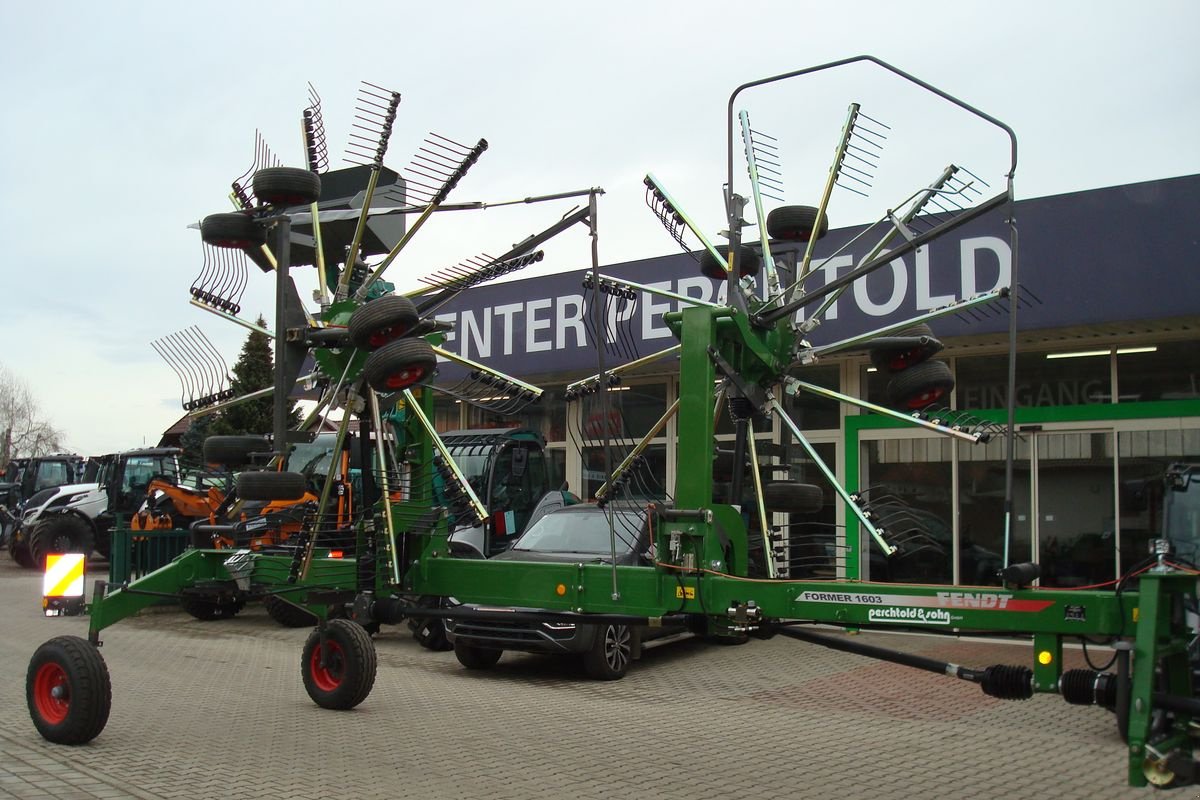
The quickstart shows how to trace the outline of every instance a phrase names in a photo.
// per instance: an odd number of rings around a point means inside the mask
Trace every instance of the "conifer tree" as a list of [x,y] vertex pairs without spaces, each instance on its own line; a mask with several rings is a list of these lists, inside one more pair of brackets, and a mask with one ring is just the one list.
[[[274,372],[271,339],[261,331],[253,330],[246,339],[238,359],[232,369],[232,388],[236,397],[273,386]],[[273,432],[273,395],[269,395],[230,406],[221,411],[211,427],[210,435],[266,434]],[[295,428],[300,422],[299,412],[293,402],[288,411],[288,428]],[[261,327],[266,325],[261,315],[256,322]]]

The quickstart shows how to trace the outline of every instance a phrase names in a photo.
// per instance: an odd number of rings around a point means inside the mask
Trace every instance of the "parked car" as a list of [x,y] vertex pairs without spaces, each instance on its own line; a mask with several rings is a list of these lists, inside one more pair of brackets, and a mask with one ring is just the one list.
[[[576,624],[568,622],[515,622],[492,619],[459,619],[446,621],[447,635],[461,664],[470,669],[492,668],[505,650],[575,656],[581,659],[588,676],[604,681],[623,678],[631,661],[640,657],[643,641],[684,632],[686,628],[666,626],[655,628],[617,624]],[[588,503],[555,509],[536,520],[507,551],[494,556],[493,560],[578,563],[614,563],[610,519],[616,543],[616,565],[652,565],[651,541],[644,511],[599,507]],[[536,611],[528,608],[514,608],[513,611]]]

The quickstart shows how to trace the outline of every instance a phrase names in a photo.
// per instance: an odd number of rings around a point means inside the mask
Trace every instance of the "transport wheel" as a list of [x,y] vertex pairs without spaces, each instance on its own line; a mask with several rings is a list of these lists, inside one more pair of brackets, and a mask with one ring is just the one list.
[[92,553],[94,542],[94,532],[90,524],[73,514],[54,514],[36,522],[28,538],[33,567],[44,569],[47,554],[54,553],[81,553],[87,556]]
[[460,638],[455,640],[453,647],[455,655],[460,664],[468,669],[479,670],[491,669],[499,660],[502,654],[503,650],[479,647],[468,643]]
[[[407,623],[415,639],[422,647],[435,651],[445,651],[453,648],[448,640],[443,619],[411,616]],[[436,608],[441,606],[440,598],[429,596],[418,599],[418,605],[423,607]]]
[[408,297],[397,295],[389,295],[369,302],[355,310],[347,324],[349,339],[357,348],[374,350],[389,342],[407,335],[417,323],[419,316],[417,309]]
[[767,510],[785,513],[816,513],[824,507],[824,493],[820,486],[794,481],[775,481],[764,484],[763,488],[764,504]]
[[629,626],[617,624],[606,624],[599,627],[592,647],[583,654],[583,666],[589,677],[598,680],[618,680],[625,676],[632,657],[633,643],[633,634]]
[[237,496],[244,500],[258,500],[262,501],[281,500],[294,500],[302,498],[307,489],[307,480],[303,474],[292,472],[258,471],[239,473],[237,481]]
[[872,363],[877,369],[891,373],[896,373],[927,360],[943,349],[942,343],[934,337],[929,325],[919,324],[894,334],[895,338],[905,338],[924,339],[925,341],[905,347],[877,347],[869,349],[869,356]]
[[[727,276],[723,259],[728,255],[728,249],[720,246],[715,247],[722,255],[723,261],[719,261],[706,249],[700,253],[700,270],[703,275],[714,280],[725,280]],[[740,245],[738,260],[739,277],[755,276],[759,273],[761,266],[761,258],[755,250],[745,245]]]
[[266,244],[266,229],[245,213],[219,213],[206,216],[201,223],[201,234],[203,242],[215,247],[239,249],[253,248]]
[[206,463],[232,467],[240,467],[250,463],[251,453],[263,453],[272,449],[266,437],[247,435],[219,435],[207,437],[203,443],[203,456]]
[[[771,211],[768,215],[766,223],[768,234],[771,239],[807,242],[813,235],[818,209],[807,206],[782,206]],[[828,232],[829,226],[828,216],[824,215],[815,238],[819,240]]]
[[912,411],[923,409],[939,401],[953,390],[955,383],[948,365],[942,361],[928,360],[910,367],[896,374],[888,384],[887,391],[889,402],[896,408]]
[[314,627],[318,622],[316,615],[287,601],[276,595],[267,595],[263,597],[262,603],[269,616],[280,625],[290,628]]
[[430,377],[436,368],[436,357],[430,345],[424,339],[399,339],[386,344],[370,354],[363,366],[363,375],[373,390],[385,393],[395,392],[413,386]]
[[185,595],[180,598],[180,605],[183,610],[196,619],[202,621],[211,621],[229,619],[235,617],[245,606],[245,598],[208,597],[199,595]]
[[85,743],[96,737],[105,727],[111,707],[111,682],[105,662],[97,649],[84,639],[73,636],[62,636],[47,641],[36,650],[29,664],[26,679],[26,694],[27,706],[34,725],[43,738],[58,744],[76,745]]
[[286,167],[272,167],[258,170],[253,176],[252,183],[254,194],[260,202],[272,205],[284,206],[310,204],[318,200],[321,192],[321,182],[318,174],[305,169]]
[[309,696],[319,707],[336,710],[348,710],[360,704],[369,695],[375,680],[377,668],[377,655],[372,641],[365,629],[350,620],[333,619],[325,626],[323,647],[320,629],[314,630],[309,636],[304,646],[301,667],[304,686]]

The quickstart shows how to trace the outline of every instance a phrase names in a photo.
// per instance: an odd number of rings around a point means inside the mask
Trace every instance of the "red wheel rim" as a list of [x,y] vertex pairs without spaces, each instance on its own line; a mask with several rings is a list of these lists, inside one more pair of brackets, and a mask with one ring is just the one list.
[[376,348],[402,337],[406,331],[406,328],[394,326],[390,326],[373,331],[368,338],[368,343],[371,347]]
[[917,410],[925,407],[935,402],[943,396],[946,390],[940,387],[936,387],[925,391],[909,399],[907,403],[907,407],[912,410]]
[[406,388],[416,383],[425,376],[426,372],[425,367],[409,367],[401,370],[388,377],[385,381],[386,388],[396,390]]
[[896,372],[903,370],[913,362],[919,353],[917,350],[908,350],[903,352],[895,354],[888,365],[891,371]]
[[49,724],[59,724],[65,720],[69,711],[69,686],[66,673],[58,663],[46,663],[39,667],[34,679],[33,696],[35,706],[40,717]]
[[322,665],[322,647],[318,646],[314,648],[310,658],[310,673],[317,688],[325,692],[335,691],[342,683],[345,662],[341,646],[335,641],[328,639],[325,644],[324,651],[326,656]]

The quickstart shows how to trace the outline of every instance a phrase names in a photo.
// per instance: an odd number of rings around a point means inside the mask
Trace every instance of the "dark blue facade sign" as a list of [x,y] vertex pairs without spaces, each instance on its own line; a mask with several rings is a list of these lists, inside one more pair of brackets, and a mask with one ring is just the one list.
[[[1200,315],[1200,177],[1196,175],[1016,202],[1020,283],[1027,292],[1018,313],[1021,331],[1115,322]],[[515,376],[592,370],[594,359],[588,304],[592,295],[581,286],[589,271],[577,271],[490,285],[465,292],[436,314],[456,325],[445,348]],[[887,325],[1010,282],[1013,258],[1003,207],[887,264],[845,290],[808,338],[816,346]],[[683,253],[602,267],[602,273],[704,300],[724,301],[725,286],[699,274],[695,260]],[[636,299],[610,311],[629,344],[644,356],[675,344],[660,316],[680,303],[641,291]],[[833,230],[816,246],[814,272],[805,288],[813,291],[856,265],[883,233],[869,234],[830,258],[862,231],[862,227]],[[1006,314],[943,317],[933,326],[940,337],[1007,331]]]

